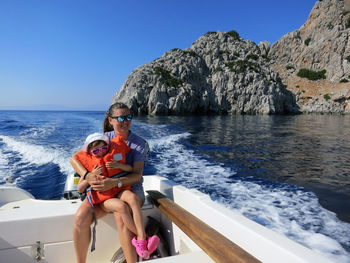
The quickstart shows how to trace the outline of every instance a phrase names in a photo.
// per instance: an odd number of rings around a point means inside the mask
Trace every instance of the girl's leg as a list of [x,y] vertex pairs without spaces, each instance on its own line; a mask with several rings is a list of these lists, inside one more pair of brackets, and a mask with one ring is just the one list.
[[116,212],[120,215],[123,221],[123,222],[128,229],[136,235],[137,233],[137,229],[135,225],[134,221],[131,216],[128,205],[123,201],[117,198],[111,198],[109,199],[104,201],[101,205],[102,209],[103,209],[107,212],[111,211]]
[[145,240],[146,236],[144,224],[141,209],[141,205],[140,205],[142,202],[138,196],[132,192],[128,190],[124,190],[126,191],[121,192],[119,196],[120,200],[125,201],[130,207],[132,209],[134,222],[136,227],[137,235],[137,239],[140,240]]
[[[87,254],[90,243],[91,237],[91,233],[90,226],[93,221],[93,212],[92,208],[86,198],[80,206],[75,214],[73,230],[73,237],[77,263],[86,263]],[[103,217],[106,213],[97,205],[95,208],[96,217],[99,218]]]

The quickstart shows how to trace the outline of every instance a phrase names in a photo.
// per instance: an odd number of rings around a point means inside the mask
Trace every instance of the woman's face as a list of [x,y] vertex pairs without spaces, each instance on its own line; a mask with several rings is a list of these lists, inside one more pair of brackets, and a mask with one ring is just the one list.
[[[125,117],[123,122],[118,122],[117,119],[112,119],[114,118],[109,117],[109,122],[113,127],[114,131],[116,135],[127,135],[129,131],[131,123],[131,121],[126,120],[126,118]],[[112,117],[125,116],[129,115],[130,113],[131,112],[127,109],[117,109],[112,111]]]

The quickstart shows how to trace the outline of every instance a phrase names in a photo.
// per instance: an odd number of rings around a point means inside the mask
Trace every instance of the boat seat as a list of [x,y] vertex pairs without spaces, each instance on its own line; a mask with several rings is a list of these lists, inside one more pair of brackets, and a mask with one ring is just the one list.
[[[66,240],[72,240],[72,229],[74,221],[74,215],[80,203],[78,200],[64,200],[50,201],[31,199],[26,199],[20,201],[9,203],[1,207],[0,208],[0,249],[1,249],[31,245],[37,241],[44,243],[48,243]],[[16,229],[12,228],[14,222],[16,222]],[[46,234],[50,232],[50,236]]]
[[[32,199],[26,199],[9,203],[0,207],[0,249],[10,248],[24,246],[33,244],[33,240],[43,243],[49,243],[70,240],[72,240],[72,230],[74,222],[74,216],[77,209],[81,205],[81,200],[58,200],[52,201]],[[147,197],[142,208],[145,215],[149,214],[148,210],[153,208],[153,205]],[[8,229],[12,229],[13,222],[16,222],[16,228],[9,232]],[[45,234],[50,232],[50,235]]]

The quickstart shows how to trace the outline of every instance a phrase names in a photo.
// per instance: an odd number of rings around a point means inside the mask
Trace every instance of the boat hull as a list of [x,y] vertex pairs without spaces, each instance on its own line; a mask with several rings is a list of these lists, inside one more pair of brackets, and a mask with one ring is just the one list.
[[[45,262],[54,263],[75,261],[72,230],[74,221],[74,215],[81,202],[80,200],[60,200],[54,201],[38,200],[28,197],[3,204],[0,208],[0,261],[8,263],[14,262]],[[279,234],[272,231],[217,203],[212,201],[208,195],[203,194],[196,190],[186,188],[159,176],[144,176],[144,190],[156,190],[164,194],[178,205],[185,209],[262,262],[290,263],[303,262],[316,262],[321,263],[332,262],[331,260]],[[146,224],[149,216],[160,222],[162,227],[161,232],[169,248],[170,257],[154,259],[154,262],[215,262],[182,231],[154,206],[147,202],[142,209]],[[97,222],[97,234],[96,251],[88,254],[88,262],[109,262],[113,255],[120,246],[118,235],[112,213]],[[4,199],[0,187],[0,202]]]

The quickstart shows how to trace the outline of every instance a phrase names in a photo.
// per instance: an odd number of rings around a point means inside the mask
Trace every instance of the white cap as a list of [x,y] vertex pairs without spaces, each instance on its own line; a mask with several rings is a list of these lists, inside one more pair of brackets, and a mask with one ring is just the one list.
[[99,140],[105,141],[107,144],[108,146],[109,144],[109,140],[108,136],[105,135],[101,133],[92,133],[94,134],[90,134],[86,139],[84,144],[82,148],[82,151],[87,152],[88,145],[93,142]]

